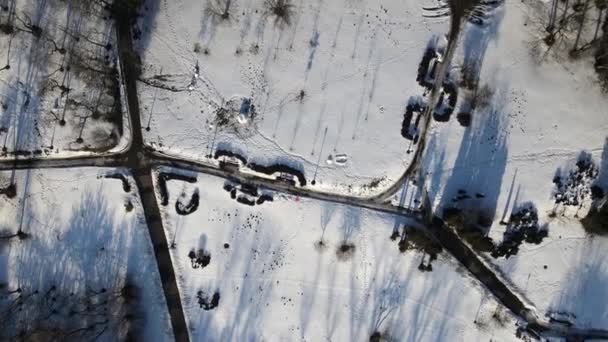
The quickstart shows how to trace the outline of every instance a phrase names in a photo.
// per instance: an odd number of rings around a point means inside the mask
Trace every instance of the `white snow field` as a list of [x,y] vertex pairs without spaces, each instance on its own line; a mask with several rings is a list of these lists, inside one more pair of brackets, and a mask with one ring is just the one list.
[[424,91],[416,82],[417,67],[428,41],[436,34],[447,33],[446,20],[427,20],[421,14],[422,4],[417,1],[287,1],[287,18],[278,16],[272,5],[278,1],[254,0],[225,1],[178,0],[146,3],[139,45],[143,68],[142,82],[138,84],[146,142],[161,152],[207,162],[218,163],[207,156],[227,150],[241,155],[250,162],[267,165],[278,163],[289,165],[305,173],[308,185],[318,190],[364,195],[376,193],[387,187],[404,172],[411,159],[411,141],[401,137],[401,126],[408,96]]
[[[595,184],[608,189],[608,96],[601,91],[590,55],[573,60],[567,57],[568,51],[551,51],[545,54],[547,47],[542,45],[548,8],[535,1],[505,1],[491,16],[484,27],[468,24],[461,37],[453,68],[457,70],[466,64],[482,61],[480,80],[481,99],[470,126],[463,128],[456,119],[445,123],[434,122],[429,134],[421,178],[438,215],[447,207],[478,210],[489,224],[488,236],[498,243],[502,241],[512,213],[530,204],[537,209],[539,226],[549,234],[539,245],[523,242],[518,254],[507,259],[487,257],[535,305],[540,316],[548,312],[562,311],[574,315],[570,320],[581,327],[608,328],[608,312],[603,304],[607,301],[606,280],[608,273],[604,252],[608,246],[607,238],[587,234],[578,221],[586,215],[592,202],[589,193],[589,186]],[[557,188],[554,179],[558,174],[563,178],[585,154],[600,172],[598,177],[574,186],[571,190],[586,194],[570,206],[556,205]]]
[[542,213],[553,209],[552,192],[554,185],[552,181],[557,170],[571,167],[582,152],[590,153],[598,165],[601,161],[601,153],[606,149],[608,133],[608,96],[602,92],[593,69],[593,61],[590,57],[577,60],[556,60],[552,53],[541,62],[535,62],[539,58],[535,48],[544,33],[535,22],[545,14],[539,13],[526,2],[506,2],[495,12],[484,28],[468,24],[463,32],[453,68],[461,68],[467,58],[475,60],[482,54],[480,85],[483,103],[473,115],[471,126],[467,128],[460,126],[456,119],[445,123],[434,122],[427,138],[426,161],[422,177],[436,204],[441,207],[449,203],[460,186],[471,194],[482,193],[486,196],[481,202],[487,203],[491,210],[500,208],[495,218],[501,219],[508,198],[514,199],[516,192],[520,201],[533,201]]
[[[488,340],[515,341],[516,319],[503,307],[475,280],[469,277],[447,253],[442,252],[432,264],[432,272],[421,272],[418,267],[425,255],[412,249],[400,254],[397,242],[389,238],[393,230],[410,223],[402,218],[358,208],[296,197],[259,190],[258,196],[270,195],[274,200],[251,206],[237,202],[229,193],[231,184],[223,179],[199,174],[188,174],[194,183],[175,180],[166,181],[168,200],[162,214],[168,240],[173,244],[171,253],[192,341],[304,340],[309,341],[365,341],[376,331],[386,338],[407,341],[477,341]],[[336,251],[345,243],[354,247],[344,254]],[[256,199],[236,189],[236,198]],[[193,194],[200,196],[200,203],[191,207]],[[190,207],[188,215],[177,215],[176,207],[181,210]],[[155,172],[182,172],[162,168]]]
[[33,158],[72,157],[124,149],[128,143],[127,139],[129,127],[127,114],[123,107],[116,53],[115,35],[113,21],[101,2],[50,0],[8,0],[1,3],[0,16],[0,158]]
[[[133,179],[126,175],[125,184],[129,192],[125,192],[120,179],[102,178],[106,175],[125,172],[113,169],[87,168],[66,170],[35,170],[0,173],[1,187],[13,177],[17,184],[17,197],[11,198],[0,194],[0,282],[1,340],[90,340],[117,341],[129,336],[148,341],[168,341],[174,339],[152,247]],[[24,234],[10,238],[21,230]]]
[[608,300],[608,257],[605,252],[608,247],[608,238],[598,236],[591,238],[575,220],[554,220],[548,224],[549,235],[540,245],[523,244],[518,254],[507,259],[487,259],[497,266],[505,275],[535,306],[539,316],[551,315],[551,317],[568,321],[582,328],[608,329],[608,309],[605,304]]

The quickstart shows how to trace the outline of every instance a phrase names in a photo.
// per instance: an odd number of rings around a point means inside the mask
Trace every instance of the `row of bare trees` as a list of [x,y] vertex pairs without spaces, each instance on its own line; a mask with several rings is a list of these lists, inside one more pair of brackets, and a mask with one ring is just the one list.
[[550,49],[555,46],[567,49],[571,57],[577,57],[586,51],[592,50],[596,60],[595,65],[596,70],[604,87],[608,90],[608,0],[553,0],[549,9],[548,20],[545,28],[547,33],[544,40]]
[[[606,22],[608,11],[608,0],[553,0],[549,13],[549,20],[546,27],[547,35],[545,40],[547,44],[552,45],[559,38],[563,39],[574,40],[571,47],[571,51],[575,52],[590,47],[598,41],[601,37],[600,27]],[[585,43],[581,45],[581,39],[585,30],[589,30],[590,26],[593,31],[592,37]],[[596,15],[591,15],[593,11]]]
[[[36,110],[41,118],[38,122],[45,123],[51,127],[55,125],[64,126],[69,123],[79,135],[74,142],[81,145],[69,148],[106,148],[115,144],[122,133],[122,122],[118,76],[115,54],[114,34],[111,3],[101,0],[94,1],[76,0],[57,0],[43,1],[32,8],[17,5],[20,1],[8,0],[5,5],[0,3],[0,40],[7,40],[6,63],[0,69],[0,75],[11,72],[11,62],[15,60],[14,54],[19,54],[18,60],[29,59],[29,68],[34,76],[28,84],[28,96],[34,96],[42,102],[54,103],[53,108],[41,108]],[[96,126],[88,136],[92,140],[85,143],[83,134],[88,123],[95,120],[111,124],[113,129],[100,129]],[[7,104],[0,113],[4,116],[20,112],[19,103],[15,103],[10,109]],[[48,144],[40,147],[50,150],[54,149],[55,133]],[[37,63],[32,56],[43,59],[44,63]],[[15,102],[15,99],[2,99],[4,103]],[[9,84],[10,87],[23,87],[18,84]],[[2,127],[4,131],[8,133],[9,127]],[[23,147],[15,145],[15,151]],[[64,17],[57,13],[65,13]]]
[[112,289],[102,288],[98,289],[88,288],[84,291],[70,292],[53,285],[38,290],[17,288],[10,288],[8,284],[0,283],[0,326],[0,340],[7,341],[92,341],[100,339],[113,338],[120,340],[133,340],[138,334],[139,322],[142,318],[139,306],[139,292],[137,287],[128,283]]

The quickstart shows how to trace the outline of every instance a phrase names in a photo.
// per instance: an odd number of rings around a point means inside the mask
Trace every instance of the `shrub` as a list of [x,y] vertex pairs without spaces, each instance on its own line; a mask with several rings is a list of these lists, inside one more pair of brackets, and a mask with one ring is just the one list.
[[199,268],[203,268],[209,265],[211,258],[211,254],[202,249],[199,249],[199,250],[195,252],[195,250],[191,250],[188,255],[191,261],[191,267],[195,269]]
[[11,185],[10,183],[7,187],[3,188],[0,188],[0,194],[4,194],[5,195],[9,198],[13,198],[15,197],[17,193],[16,186],[13,182]]
[[496,258],[503,256],[507,258],[518,253],[519,247],[524,241],[527,243],[540,244],[544,238],[548,236],[548,232],[547,229],[539,227],[537,210],[535,206],[531,204],[528,204],[512,214],[510,218],[508,227],[504,234],[503,240],[492,252],[492,256]]
[[266,0],[265,4],[267,8],[267,12],[275,17],[275,24],[281,26],[290,25],[294,10],[294,6],[290,0]]
[[355,250],[355,245],[351,243],[344,241],[338,248],[336,252],[336,254],[339,260],[343,261],[348,259],[354,254]]

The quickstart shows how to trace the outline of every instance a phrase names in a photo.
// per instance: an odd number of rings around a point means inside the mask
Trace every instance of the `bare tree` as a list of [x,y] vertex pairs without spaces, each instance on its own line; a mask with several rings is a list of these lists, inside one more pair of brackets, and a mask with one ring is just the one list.
[[596,28],[595,28],[593,41],[596,41],[598,38],[598,36],[602,22],[602,18],[604,13],[604,11],[608,6],[608,0],[595,0],[595,5],[598,10],[598,15],[596,23]]
[[38,289],[11,288],[6,284],[0,284],[0,323],[3,327],[0,331],[0,340],[26,341],[45,340],[49,341],[70,340],[83,340],[92,341],[102,338],[114,340],[128,340],[134,337],[141,317],[139,313],[139,297],[137,287],[128,283],[111,289],[101,288],[97,289],[89,288],[77,293],[69,292],[54,285]]
[[582,12],[582,16],[581,16],[577,34],[573,49],[571,50],[575,51],[577,50],[581,35],[585,22],[587,11],[588,11],[591,0],[585,0],[584,5]]
[[553,0],[549,16],[549,23],[546,28],[547,32],[552,32],[555,28],[555,22],[557,14],[558,4],[559,0]]

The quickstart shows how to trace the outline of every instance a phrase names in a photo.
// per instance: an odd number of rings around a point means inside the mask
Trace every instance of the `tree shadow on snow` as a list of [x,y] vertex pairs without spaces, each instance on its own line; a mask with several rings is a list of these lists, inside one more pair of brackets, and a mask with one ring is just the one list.
[[[9,256],[10,270],[5,270],[6,276],[2,280],[10,290],[20,288],[22,296],[32,296],[54,290],[60,300],[80,300],[94,291],[123,289],[127,283],[154,288],[153,284],[148,284],[150,272],[156,272],[155,263],[147,262],[153,259],[151,244],[146,238],[145,231],[135,231],[142,228],[116,216],[116,212],[113,206],[104,195],[101,187],[84,189],[79,201],[73,206],[69,217],[64,221],[47,205],[40,209],[29,204],[27,215],[40,221],[27,231],[32,236],[24,241],[16,242]],[[85,314],[69,318],[55,314],[50,317],[41,317],[41,312],[47,312],[35,306],[27,305],[19,313],[18,319],[35,328],[37,324],[55,322],[59,329],[74,329],[70,319],[82,320],[75,324],[79,327],[93,317]],[[140,319],[145,319],[139,306],[133,320],[135,326],[139,326]],[[110,326],[104,336],[114,336],[116,326]],[[5,327],[7,334],[14,335],[9,329],[22,329],[17,326]],[[160,282],[155,289],[149,292],[160,292]],[[0,305],[8,303],[0,301]],[[24,198],[30,195],[24,193]]]
[[156,20],[159,10],[161,4],[161,0],[143,0],[139,8],[139,13],[140,15],[137,19],[136,23],[132,28],[132,36],[134,40],[134,44],[139,50],[144,51],[147,49],[154,34],[154,30],[156,29]]
[[185,307],[190,307],[191,313],[191,327],[196,326],[199,330],[191,330],[194,340],[207,339],[221,341],[248,341],[259,340],[264,334],[264,324],[268,321],[264,313],[269,312],[267,308],[272,299],[275,286],[280,286],[279,281],[274,278],[272,269],[282,262],[284,255],[282,241],[278,241],[267,228],[268,222],[254,232],[255,227],[240,229],[247,222],[244,213],[240,211],[238,217],[234,217],[230,231],[226,235],[236,234],[238,241],[234,241],[227,254],[219,256],[220,251],[210,250],[212,256],[211,263],[215,263],[213,255],[217,254],[219,258],[227,258],[226,262],[221,262],[222,267],[218,267],[215,275],[207,278],[199,288],[191,289],[206,294],[218,293],[220,297],[218,306],[209,310],[201,309],[198,303],[197,292],[182,294]]
[[484,25],[468,24],[463,39],[463,52],[464,56],[463,67],[463,81],[466,85],[470,85],[474,87],[478,84],[483,61],[490,42],[497,39],[499,31],[504,15],[504,6],[500,6],[497,10],[491,12],[491,16]]
[[[458,309],[463,297],[451,295],[463,282],[449,272],[422,273],[418,271],[419,260],[417,255],[401,254],[398,249],[388,238],[390,228],[386,230],[386,244],[368,243],[376,239],[370,235],[380,232],[364,224],[363,213],[359,213],[355,219],[345,219],[342,225],[348,225],[353,228],[346,230],[338,224],[338,239],[348,235],[349,240],[357,243],[355,252],[349,260],[328,262],[327,258],[335,258],[331,251],[324,255],[320,253],[316,255],[316,260],[310,262],[316,273],[310,279],[310,285],[303,292],[300,313],[300,331],[303,339],[308,339],[313,327],[319,328],[324,327],[324,339],[333,340],[337,338],[336,334],[339,330],[341,338],[356,341],[367,340],[376,333],[387,339],[394,338],[412,341],[437,338],[448,339],[461,328],[460,324],[454,325],[449,324],[450,319]],[[340,274],[347,277],[345,285],[338,286],[337,280]],[[453,265],[445,265],[445,260],[440,258],[438,267],[453,267]],[[352,215],[352,212],[344,208],[343,215]],[[358,221],[358,227],[352,224]],[[372,229],[366,233],[364,229]],[[327,274],[323,278],[320,273]]]
[[[366,289],[360,295],[362,301],[359,305],[358,316],[353,314],[351,340],[362,340],[370,338],[374,334],[379,334],[388,340],[392,338],[401,339],[409,341],[432,340],[440,340],[452,338],[457,331],[453,328],[461,329],[460,325],[452,326],[448,323],[457,311],[464,297],[451,295],[452,291],[458,291],[458,287],[465,282],[460,279],[450,272],[442,272],[422,273],[418,271],[418,257],[400,254],[396,248],[389,249],[382,245],[378,245],[378,249],[373,251],[375,257],[368,276],[370,280]],[[438,267],[453,267],[453,265],[444,265],[447,261],[442,258],[438,261]]]
[[[315,302],[321,301],[329,303],[337,297],[335,286],[336,275],[347,268],[352,286],[351,297],[349,298],[351,308],[357,300],[356,282],[357,270],[360,265],[353,262],[356,253],[362,253],[364,246],[360,246],[358,236],[362,227],[361,216],[361,208],[339,206],[327,203],[322,207],[321,216],[321,234],[323,238],[328,229],[338,229],[339,240],[329,242],[324,240],[325,245],[316,252],[312,252],[311,258],[315,258],[310,263],[314,272],[311,282],[312,286],[303,291],[301,298],[299,320],[301,337],[305,338],[310,326],[315,326],[314,321],[321,318],[315,313]],[[327,320],[326,331],[328,338],[332,337],[337,327],[339,315],[345,311],[333,305],[329,305],[323,317]],[[332,218],[338,213],[337,217],[342,217],[342,221],[336,227],[330,224]],[[332,269],[328,272],[324,268],[327,258],[337,258],[336,262],[326,265]],[[323,272],[330,277],[325,284],[320,284]],[[343,250],[344,246],[348,246],[348,250]],[[351,319],[354,312],[350,311]]]
[[601,160],[599,168],[599,172],[598,176],[596,180],[597,184],[605,188],[608,193],[608,137],[606,137],[601,157]]
[[550,306],[557,319],[566,319],[572,323],[585,327],[603,329],[608,328],[608,308],[605,304],[608,300],[608,266],[608,257],[605,252],[606,239],[601,237],[586,239],[583,244],[578,250],[578,255],[575,255],[566,274],[560,283],[562,287],[555,296]]
[[[443,209],[453,207],[464,209],[476,208],[485,220],[493,221],[496,213],[497,203],[506,166],[508,154],[506,124],[506,115],[503,111],[505,100],[504,87],[495,93],[492,103],[487,108],[481,109],[474,119],[471,126],[466,127],[452,171],[443,189],[440,205]],[[432,184],[439,183],[435,179]]]

